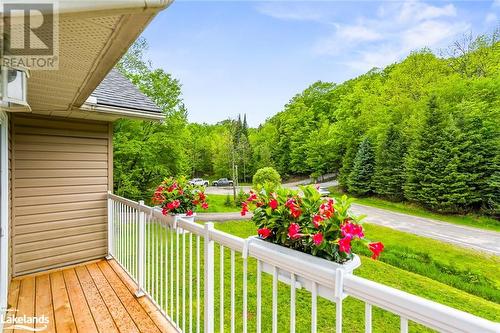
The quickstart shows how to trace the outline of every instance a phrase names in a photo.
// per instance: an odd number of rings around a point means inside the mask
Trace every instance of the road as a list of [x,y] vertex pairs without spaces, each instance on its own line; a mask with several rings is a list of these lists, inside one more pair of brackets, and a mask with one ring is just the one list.
[[[205,193],[207,194],[228,195],[226,194],[233,195],[233,187],[223,187],[209,186],[205,188]],[[300,182],[287,183],[283,184],[283,187],[294,189],[298,189],[298,186],[306,184],[307,181],[298,181]],[[327,188],[333,186],[337,186],[339,182],[335,181],[326,182],[319,184],[323,187]],[[250,192],[251,186],[240,186],[236,188],[237,192],[241,189],[246,192]]]
[[[458,225],[431,219],[409,215],[357,204],[352,204],[352,212],[357,215],[363,214],[367,215],[365,221],[371,223],[391,228],[405,232],[434,239],[463,247],[472,249],[495,255],[500,256],[500,233],[471,227]],[[238,211],[233,213],[202,213],[198,214],[198,219],[208,221],[223,221],[245,219],[251,218],[250,213],[243,218]]]

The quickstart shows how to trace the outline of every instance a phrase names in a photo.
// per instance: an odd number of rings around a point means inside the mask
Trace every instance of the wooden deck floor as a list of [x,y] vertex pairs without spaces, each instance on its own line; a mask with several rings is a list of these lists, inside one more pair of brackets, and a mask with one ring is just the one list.
[[[70,332],[88,333],[99,332],[103,333],[122,332],[145,332],[166,333],[175,331],[152,303],[145,297],[138,298],[134,297],[135,285],[114,260],[94,262],[50,272],[31,275],[13,279],[10,286],[8,303],[10,309],[17,309],[15,317],[45,315],[49,318],[48,328],[42,332],[72,333]],[[28,332],[25,330],[7,330],[3,332]],[[43,327],[43,324],[34,324],[35,327]]]

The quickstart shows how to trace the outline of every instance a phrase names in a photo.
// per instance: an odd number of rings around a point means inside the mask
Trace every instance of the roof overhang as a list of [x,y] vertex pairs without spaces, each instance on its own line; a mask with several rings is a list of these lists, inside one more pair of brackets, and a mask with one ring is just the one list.
[[[84,103],[97,86],[159,11],[168,6],[172,0],[111,0],[77,1],[63,0],[58,3],[59,66],[57,70],[32,70],[28,85],[28,101],[33,113],[55,116],[71,117],[80,111],[88,113],[92,111],[98,112],[98,108]],[[114,114],[109,108],[105,108],[101,113]],[[122,110],[123,114],[131,112]]]
[[161,113],[136,110],[128,108],[124,108],[112,106],[100,105],[87,102],[80,107],[79,111],[86,113],[93,113],[97,114],[101,116],[105,116],[109,119],[129,118],[143,120],[151,120],[160,121],[165,119],[165,115]]

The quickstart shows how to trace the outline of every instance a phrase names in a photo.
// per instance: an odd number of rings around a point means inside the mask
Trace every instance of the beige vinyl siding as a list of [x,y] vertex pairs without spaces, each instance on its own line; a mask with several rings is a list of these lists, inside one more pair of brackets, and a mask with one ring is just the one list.
[[107,204],[106,195],[112,179],[112,149],[110,123],[103,122],[25,115],[14,115],[12,122],[12,185],[13,192],[12,205],[12,263],[14,276],[45,270],[103,257],[107,254]]

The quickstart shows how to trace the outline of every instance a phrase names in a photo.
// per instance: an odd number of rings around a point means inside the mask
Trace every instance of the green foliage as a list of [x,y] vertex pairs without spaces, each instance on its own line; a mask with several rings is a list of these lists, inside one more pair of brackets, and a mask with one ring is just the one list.
[[229,207],[233,206],[233,204],[231,200],[231,198],[229,194],[227,194],[224,202],[224,206]]
[[274,168],[270,167],[265,167],[260,169],[254,174],[253,179],[253,186],[257,188],[259,188],[265,185],[273,187],[277,187],[281,185],[281,179],[280,175]]
[[116,67],[126,76],[144,93],[152,99],[161,108],[165,115],[165,120],[161,122],[142,121],[123,119],[114,123],[114,191],[119,195],[135,200],[150,198],[155,187],[163,179],[168,176],[185,174],[188,168],[188,162],[183,142],[187,140],[186,123],[186,111],[182,103],[180,85],[178,81],[160,69],[152,69],[143,59],[143,55],[148,45],[143,39],[139,39]]
[[403,200],[403,191],[402,189],[405,179],[404,159],[406,152],[406,147],[400,136],[399,132],[394,125],[390,125],[387,131],[384,135],[377,150],[375,166],[375,171],[372,183],[375,192],[390,199],[398,201]]
[[366,195],[372,193],[372,180],[374,172],[375,160],[374,150],[370,141],[369,138],[365,138],[360,145],[360,146],[356,155],[352,169],[348,179],[348,190],[354,194],[359,195]]

